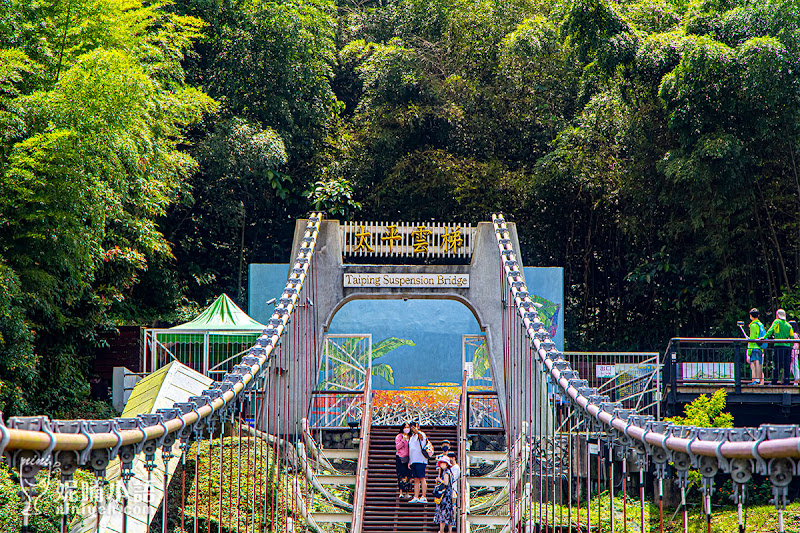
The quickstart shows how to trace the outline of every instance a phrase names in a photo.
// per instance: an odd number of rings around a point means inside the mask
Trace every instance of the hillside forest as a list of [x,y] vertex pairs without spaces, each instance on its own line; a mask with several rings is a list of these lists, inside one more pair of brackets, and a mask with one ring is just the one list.
[[246,308],[248,262],[287,262],[294,220],[317,208],[338,219],[478,222],[499,209],[518,224],[525,265],[565,267],[567,349],[661,351],[672,335],[731,335],[753,305],[770,314],[780,305],[796,317],[800,311],[800,6],[793,0],[531,0],[0,0],[0,407],[6,415],[43,412],[58,416],[92,416],[102,409],[88,400],[87,372],[102,335],[120,324],[167,324],[188,318],[224,291]]

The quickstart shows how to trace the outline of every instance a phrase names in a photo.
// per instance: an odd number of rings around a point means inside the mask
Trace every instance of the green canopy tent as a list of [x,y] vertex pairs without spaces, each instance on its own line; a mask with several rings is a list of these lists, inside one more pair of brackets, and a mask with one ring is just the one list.
[[145,329],[145,338],[143,360],[146,371],[152,372],[176,360],[208,376],[221,379],[224,374],[231,371],[240,358],[254,343],[265,327],[250,317],[233,302],[226,294],[222,294],[214,302],[192,321],[167,329]]

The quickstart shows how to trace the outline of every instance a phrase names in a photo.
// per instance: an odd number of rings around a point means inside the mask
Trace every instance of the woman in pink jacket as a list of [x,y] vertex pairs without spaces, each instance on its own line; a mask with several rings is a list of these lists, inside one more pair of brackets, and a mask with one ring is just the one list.
[[411,432],[409,424],[406,421],[395,438],[396,452],[395,458],[399,492],[399,498],[411,498],[411,485],[410,480],[411,472],[409,466],[409,453],[408,444]]

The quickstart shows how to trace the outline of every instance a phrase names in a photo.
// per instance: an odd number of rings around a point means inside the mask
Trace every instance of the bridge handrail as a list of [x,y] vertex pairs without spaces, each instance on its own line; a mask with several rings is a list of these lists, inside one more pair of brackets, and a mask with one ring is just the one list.
[[321,213],[311,213],[304,236],[304,243],[292,265],[286,287],[269,322],[278,326],[265,329],[255,344],[242,359],[242,364],[250,368],[239,373],[242,377],[224,390],[216,389],[222,394],[202,394],[209,399],[203,406],[194,408],[168,420],[161,416],[156,424],[145,425],[140,418],[137,429],[119,429],[114,418],[110,428],[97,433],[88,433],[87,426],[94,422],[108,422],[108,420],[78,421],[78,427],[84,431],[80,433],[57,433],[57,427],[51,427],[51,421],[45,417],[18,417],[19,421],[37,418],[46,422],[48,427],[36,430],[8,427],[0,420],[0,455],[6,451],[22,449],[38,451],[105,449],[118,449],[122,446],[138,444],[180,431],[221,410],[236,398],[265,368],[284,331],[298,300],[301,289],[310,268],[322,215]]
[[[523,278],[509,232],[501,213],[491,215],[501,258],[512,296],[523,326],[534,350],[547,371],[573,403],[605,426],[640,442],[666,450],[711,457],[755,459],[757,464],[768,458],[791,457],[800,457],[798,425],[784,426],[788,432],[774,431],[775,426],[762,426],[756,430],[758,438],[744,441],[720,440],[702,440],[698,437],[700,428],[690,427],[696,434],[691,439],[670,435],[671,422],[655,422],[652,417],[638,416],[630,410],[622,409],[599,394],[597,390],[589,388],[579,377],[555,346],[540,320]],[[714,435],[715,439],[730,438],[732,432],[723,430]],[[741,337],[737,342],[752,342]],[[787,433],[795,436],[782,437]]]
[[363,514],[366,495],[366,485],[368,465],[368,453],[370,444],[370,440],[372,420],[372,389],[371,376],[367,376],[365,381],[363,418],[361,422],[361,436],[359,444],[359,450],[357,466],[358,470],[354,491],[352,523],[351,533],[361,533],[363,526]]
[[457,444],[458,462],[461,468],[461,474],[458,481],[459,485],[459,498],[458,502],[459,508],[459,526],[457,530],[464,532],[466,531],[466,520],[469,504],[469,494],[466,479],[469,474],[469,465],[467,461],[466,449],[467,445],[467,428],[469,424],[467,389],[468,373],[465,369],[463,372],[461,391],[459,402],[458,425],[458,439]]

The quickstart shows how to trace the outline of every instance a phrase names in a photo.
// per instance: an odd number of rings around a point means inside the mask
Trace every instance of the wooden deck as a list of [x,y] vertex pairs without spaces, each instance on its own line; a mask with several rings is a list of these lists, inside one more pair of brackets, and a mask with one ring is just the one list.
[[[677,392],[691,394],[708,394],[720,389],[725,389],[729,395],[735,393],[735,386],[733,382],[720,383],[685,383],[677,385]],[[766,384],[767,385],[754,385],[742,383],[741,390],[741,394],[753,394],[757,395],[790,393],[788,394],[800,394],[800,387],[792,385],[787,386]]]

